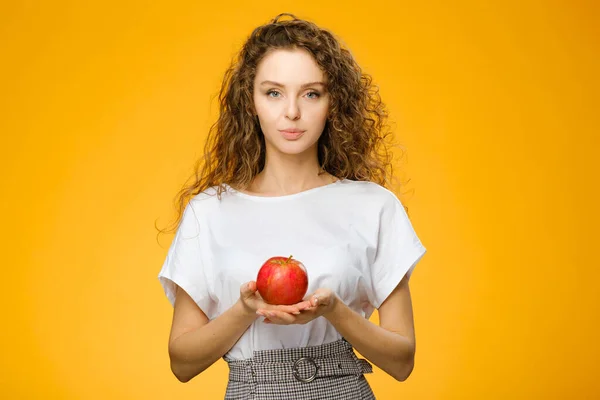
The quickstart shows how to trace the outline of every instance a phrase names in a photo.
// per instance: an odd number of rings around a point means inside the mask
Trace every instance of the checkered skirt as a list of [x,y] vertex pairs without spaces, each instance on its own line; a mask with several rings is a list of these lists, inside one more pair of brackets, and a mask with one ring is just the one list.
[[363,374],[372,372],[372,367],[369,362],[356,356],[351,345],[344,338],[334,342],[318,346],[314,346],[271,350],[255,351],[252,358],[243,360],[235,360],[225,357],[229,367],[229,379],[225,396],[225,400],[342,400],[371,400],[376,398]]

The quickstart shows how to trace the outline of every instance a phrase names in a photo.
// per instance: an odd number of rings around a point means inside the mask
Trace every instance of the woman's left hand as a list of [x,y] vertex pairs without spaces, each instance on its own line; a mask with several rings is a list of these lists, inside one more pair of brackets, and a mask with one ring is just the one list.
[[329,289],[322,288],[315,291],[308,299],[296,304],[300,310],[299,314],[295,314],[282,311],[261,309],[257,310],[257,314],[266,318],[262,322],[282,325],[297,324],[305,324],[332,311],[339,298]]

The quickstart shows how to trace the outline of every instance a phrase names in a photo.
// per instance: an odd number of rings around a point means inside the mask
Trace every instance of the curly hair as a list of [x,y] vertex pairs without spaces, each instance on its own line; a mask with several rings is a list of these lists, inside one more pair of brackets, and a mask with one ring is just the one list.
[[[344,48],[333,34],[311,22],[300,19],[290,13],[281,13],[268,23],[254,29],[225,73],[219,93],[219,118],[210,128],[205,144],[203,157],[197,161],[192,175],[176,196],[177,218],[166,232],[175,232],[187,204],[192,197],[211,187],[217,187],[218,199],[225,189],[223,182],[242,190],[248,188],[254,177],[264,168],[266,155],[265,140],[254,110],[253,97],[253,84],[258,64],[269,52],[279,49],[301,49],[310,53],[325,75],[327,90],[330,95],[329,116],[318,142],[318,160],[322,173],[327,172],[339,179],[375,182],[393,191],[394,185],[391,146],[389,139],[391,133],[387,123],[388,113],[380,97],[378,87],[373,84],[371,76],[363,72],[348,49]],[[285,16],[290,16],[292,20],[280,20]]]

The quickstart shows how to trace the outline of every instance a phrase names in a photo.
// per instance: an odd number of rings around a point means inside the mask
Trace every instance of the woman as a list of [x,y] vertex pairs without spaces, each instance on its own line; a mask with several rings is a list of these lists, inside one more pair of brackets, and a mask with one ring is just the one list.
[[[375,399],[364,374],[372,371],[371,362],[401,382],[409,376],[414,366],[415,338],[408,280],[417,262],[426,251],[415,233],[401,202],[386,186],[391,165],[383,142],[386,112],[368,75],[362,73],[348,50],[343,49],[331,33],[311,23],[285,13],[253,31],[225,77],[220,95],[220,117],[209,133],[202,171],[198,165],[191,184],[180,192],[176,233],[158,278],[175,309],[168,346],[172,371],[180,381],[187,382],[223,357],[231,369],[225,399]],[[265,303],[258,294],[255,280],[260,267],[270,257],[291,255],[305,265],[310,280],[306,298],[295,305],[273,305]],[[367,319],[378,308],[380,322],[378,327]],[[353,348],[360,352],[367,360],[356,358]],[[291,16],[293,20],[280,20],[283,15]]]

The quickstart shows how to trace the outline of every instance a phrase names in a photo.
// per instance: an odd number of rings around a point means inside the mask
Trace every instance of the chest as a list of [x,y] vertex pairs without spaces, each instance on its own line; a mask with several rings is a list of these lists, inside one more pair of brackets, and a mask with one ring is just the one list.
[[228,291],[229,297],[237,296],[240,284],[256,279],[260,267],[272,256],[293,257],[303,263],[307,270],[309,283],[308,294],[319,288],[329,288],[347,303],[355,301],[357,297],[361,297],[371,281],[370,266],[376,250],[374,232],[358,228],[350,219],[300,212],[281,215],[270,213],[248,215],[233,221],[222,220],[222,224],[212,226],[211,231],[204,238],[212,273],[213,285],[216,297]]

